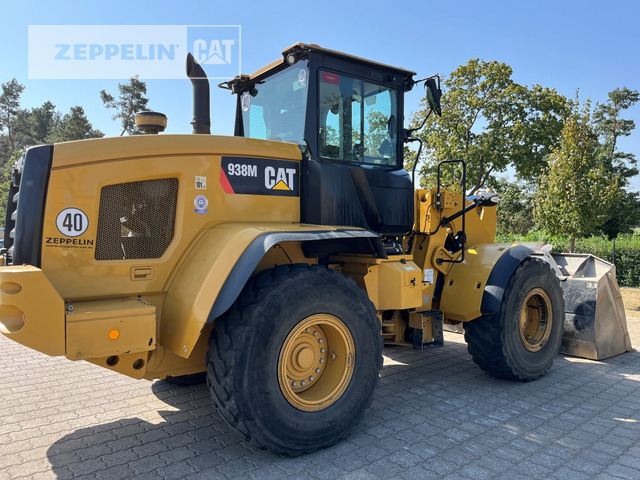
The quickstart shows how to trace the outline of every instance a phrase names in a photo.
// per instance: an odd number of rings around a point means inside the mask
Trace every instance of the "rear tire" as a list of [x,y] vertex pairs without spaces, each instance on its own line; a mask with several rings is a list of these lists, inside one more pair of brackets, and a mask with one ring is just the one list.
[[207,357],[207,381],[213,398],[223,418],[251,442],[278,454],[298,455],[331,445],[345,436],[371,402],[382,366],[380,324],[372,304],[363,290],[352,280],[337,271],[314,265],[299,264],[280,266],[262,273],[250,280],[232,308],[217,320],[211,335]]
[[512,380],[529,381],[538,378],[548,370],[557,354],[561,343],[564,326],[564,303],[560,282],[547,264],[537,259],[527,257],[514,272],[505,289],[500,309],[497,314],[485,316],[464,324],[468,352],[472,355],[474,362],[484,370],[499,377]]

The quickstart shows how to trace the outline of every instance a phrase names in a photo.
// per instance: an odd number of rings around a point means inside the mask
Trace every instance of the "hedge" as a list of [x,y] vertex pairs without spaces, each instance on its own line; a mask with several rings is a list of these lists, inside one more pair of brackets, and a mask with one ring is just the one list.
[[[615,240],[615,259],[612,258],[613,252],[613,241],[603,237],[592,237],[575,240],[575,253],[589,253],[615,264],[619,286],[640,287],[640,233],[619,235]],[[503,243],[508,242],[545,242],[554,246],[554,252],[569,252],[569,239],[565,237],[554,237],[538,232],[533,232],[525,236],[517,235],[498,235],[495,241]]]

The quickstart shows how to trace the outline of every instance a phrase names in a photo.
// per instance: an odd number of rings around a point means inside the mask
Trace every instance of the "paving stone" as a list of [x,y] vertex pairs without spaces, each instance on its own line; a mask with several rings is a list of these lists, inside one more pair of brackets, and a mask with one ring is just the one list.
[[559,356],[549,374],[532,383],[505,382],[484,373],[471,362],[461,337],[446,333],[447,346],[422,352],[401,348],[384,349],[387,358],[407,365],[386,365],[373,403],[351,435],[331,448],[294,458],[284,458],[249,445],[219,417],[204,386],[179,388],[160,382],[139,382],[89,364],[37,354],[0,336],[0,383],[3,387],[3,407],[0,411],[0,479],[134,478],[143,480],[180,478],[276,480],[329,479],[367,480],[379,478],[480,480],[494,478],[516,480],[640,479],[640,406],[640,384],[635,377],[640,369],[640,354],[628,354],[601,362],[579,362]]
[[[250,478],[257,480],[282,480],[287,474],[282,469],[275,465],[271,465],[269,466],[262,467],[249,473]],[[216,478],[214,477],[207,477],[210,478]]]
[[[156,471],[160,477],[168,480],[171,479],[179,479],[183,478],[188,475],[198,471],[192,466],[186,463],[182,462],[183,463],[174,463],[160,468]],[[213,476],[208,478],[214,478]]]
[[136,472],[136,474],[148,473],[162,467],[166,466],[169,463],[164,459],[159,455],[146,456],[137,460],[133,461],[128,464],[130,468]]
[[118,465],[101,471],[95,472],[94,478],[98,480],[125,480],[130,479],[135,477],[134,471],[127,465]]

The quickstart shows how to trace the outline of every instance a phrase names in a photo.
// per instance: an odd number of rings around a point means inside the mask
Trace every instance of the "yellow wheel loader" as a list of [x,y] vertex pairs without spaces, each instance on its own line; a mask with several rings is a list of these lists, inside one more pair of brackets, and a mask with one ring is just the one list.
[[[183,380],[206,371],[207,384],[222,417],[250,441],[273,452],[295,455],[325,447],[345,436],[370,403],[381,371],[383,342],[422,348],[443,343],[443,328],[462,323],[471,356],[481,368],[502,378],[529,381],[547,372],[559,350],[597,358],[618,354],[630,348],[613,266],[592,257],[555,256],[538,245],[494,244],[497,195],[488,192],[467,199],[463,162],[444,162],[434,188],[416,190],[404,165],[404,148],[412,133],[403,127],[403,95],[417,84],[413,72],[306,44],[296,44],[284,50],[280,59],[252,75],[242,75],[220,85],[238,97],[234,137],[210,136],[209,85],[201,67],[189,55],[186,68],[194,89],[194,135],[162,135],[167,119],[161,114],[146,111],[135,119],[146,135],[80,141],[32,147],[15,166],[8,204],[0,282],[0,328],[5,336],[45,354],[83,360],[135,378]],[[439,114],[439,79],[424,80],[431,110]],[[445,189],[448,168],[460,174],[455,185]]]

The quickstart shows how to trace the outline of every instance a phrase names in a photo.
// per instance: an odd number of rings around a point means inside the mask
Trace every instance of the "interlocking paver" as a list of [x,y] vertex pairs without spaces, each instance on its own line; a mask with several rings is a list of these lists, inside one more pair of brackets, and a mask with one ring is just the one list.
[[205,385],[179,388],[162,382],[135,381],[89,364],[42,356],[0,336],[0,381],[3,404],[0,414],[0,479],[35,478],[127,478],[160,479],[184,478],[313,479],[437,478],[478,479],[504,478],[530,480],[553,478],[562,480],[640,478],[640,353],[632,352],[600,363],[559,356],[548,374],[537,381],[525,384],[501,381],[484,373],[471,361],[461,337],[447,333],[445,347],[421,352],[396,347],[384,349],[388,361],[371,407],[349,437],[331,448],[289,460],[252,447],[222,421],[211,402]]

